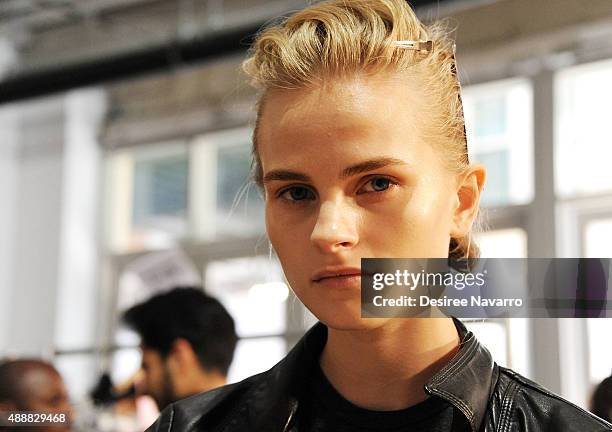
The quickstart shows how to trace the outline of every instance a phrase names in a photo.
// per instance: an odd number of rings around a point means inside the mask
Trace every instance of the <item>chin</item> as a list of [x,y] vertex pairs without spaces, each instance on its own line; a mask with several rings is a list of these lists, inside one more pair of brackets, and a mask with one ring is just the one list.
[[361,312],[360,303],[355,304],[351,302],[342,304],[330,304],[309,309],[321,322],[331,329],[342,331],[356,331],[371,330],[380,327],[389,320],[385,318],[361,318]]

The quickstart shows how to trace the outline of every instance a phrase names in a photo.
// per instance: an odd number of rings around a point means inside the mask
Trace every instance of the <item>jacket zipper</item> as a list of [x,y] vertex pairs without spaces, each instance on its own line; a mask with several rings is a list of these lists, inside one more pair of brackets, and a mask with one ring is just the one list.
[[288,432],[290,431],[289,427],[291,426],[291,423],[296,412],[297,411],[298,403],[296,399],[290,399],[289,404],[289,415],[286,421],[285,425],[283,429],[283,432]]

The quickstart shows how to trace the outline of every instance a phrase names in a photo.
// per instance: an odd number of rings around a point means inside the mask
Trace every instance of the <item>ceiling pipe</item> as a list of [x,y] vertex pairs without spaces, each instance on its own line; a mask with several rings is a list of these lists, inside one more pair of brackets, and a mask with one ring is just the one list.
[[0,104],[44,96],[71,89],[105,83],[195,64],[246,51],[252,42],[254,36],[264,23],[260,22],[242,27],[212,33],[182,41],[172,41],[168,43],[97,59],[24,73],[0,82]]
[[[116,81],[199,63],[246,51],[252,42],[254,35],[270,20],[250,24],[245,26],[213,32],[186,40],[173,40],[166,43],[102,58],[20,73],[16,76],[0,80],[0,104],[40,97],[72,89]],[[408,0],[411,5],[417,9],[433,4],[453,3],[452,0]],[[459,3],[463,0],[453,0]]]

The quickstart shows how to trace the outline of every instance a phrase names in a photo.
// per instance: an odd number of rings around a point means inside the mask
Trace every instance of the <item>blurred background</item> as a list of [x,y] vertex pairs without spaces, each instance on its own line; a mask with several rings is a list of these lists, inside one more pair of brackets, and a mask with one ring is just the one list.
[[[235,318],[240,339],[228,380],[235,381],[272,367],[315,320],[291,294],[265,237],[262,200],[256,187],[248,183],[254,96],[239,68],[254,32],[273,18],[307,5],[307,0],[0,0],[0,357],[40,357],[50,360],[62,374],[76,408],[86,410],[90,392],[106,370],[117,385],[129,381],[140,366],[139,338],[120,324],[121,312],[174,284],[199,284],[220,300]],[[424,21],[446,18],[457,28],[457,55],[463,91],[471,157],[487,165],[490,171],[484,197],[487,230],[477,235],[484,257],[612,257],[612,1],[416,0],[411,2]],[[497,362],[516,370],[586,408],[594,385],[612,373],[612,319],[508,319],[467,323],[492,352]],[[115,430],[139,430],[138,424],[128,422]]]

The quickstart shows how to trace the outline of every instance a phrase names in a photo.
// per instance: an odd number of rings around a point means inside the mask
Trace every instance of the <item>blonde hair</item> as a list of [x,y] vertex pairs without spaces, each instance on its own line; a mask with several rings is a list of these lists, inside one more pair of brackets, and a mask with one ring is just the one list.
[[[450,169],[462,172],[469,166],[463,112],[454,54],[454,42],[443,24],[437,23],[427,26],[421,23],[405,0],[332,0],[312,5],[265,29],[258,35],[243,66],[252,83],[261,93],[253,139],[253,175],[256,183],[262,187],[262,170],[257,143],[257,131],[267,91],[273,89],[297,89],[315,86],[324,78],[344,76],[356,73],[404,72],[419,78],[419,83],[431,104],[427,111],[428,129],[435,138],[430,141],[438,147]],[[456,268],[460,266],[457,261],[466,263],[469,269],[469,260],[478,257],[479,251],[469,233],[465,238],[451,239],[449,246],[449,258]],[[397,47],[392,42],[402,40],[433,41],[433,48],[427,52]]]

